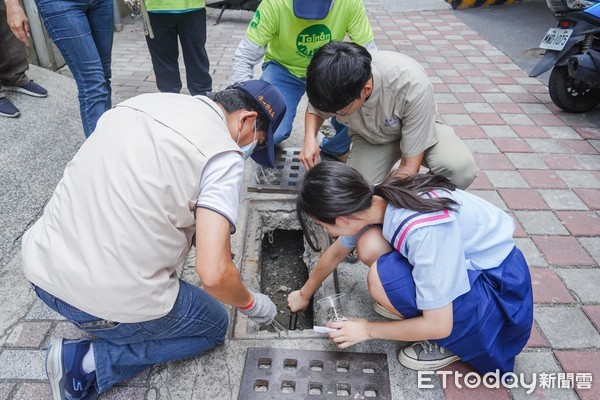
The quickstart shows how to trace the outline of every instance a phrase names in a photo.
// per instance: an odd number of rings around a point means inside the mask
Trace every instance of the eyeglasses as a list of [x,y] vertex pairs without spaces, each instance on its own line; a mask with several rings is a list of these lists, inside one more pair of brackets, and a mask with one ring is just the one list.
[[345,107],[333,113],[334,115],[343,117],[347,116],[352,108],[353,104],[359,99],[355,99]]

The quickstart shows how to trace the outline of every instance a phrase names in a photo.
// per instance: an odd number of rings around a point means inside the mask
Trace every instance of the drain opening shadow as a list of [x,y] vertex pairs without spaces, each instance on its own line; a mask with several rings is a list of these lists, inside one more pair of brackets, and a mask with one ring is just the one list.
[[[300,289],[309,277],[308,268],[303,258],[304,252],[304,242],[302,230],[292,230],[276,229],[265,234],[262,239],[260,265],[260,291],[270,297],[277,307],[278,313],[277,320],[285,326],[288,327],[290,313],[287,304],[288,295],[293,291]],[[298,314],[296,328],[298,330],[313,329],[313,307],[312,299],[306,310]],[[273,331],[271,325],[261,326],[261,330]]]

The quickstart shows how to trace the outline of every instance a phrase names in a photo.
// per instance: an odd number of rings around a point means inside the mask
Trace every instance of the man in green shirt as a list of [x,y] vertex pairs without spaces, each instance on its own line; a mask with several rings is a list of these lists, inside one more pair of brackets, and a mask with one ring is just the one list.
[[[264,58],[262,80],[269,82],[277,87],[283,95],[287,110],[284,118],[274,136],[275,143],[280,143],[290,136],[298,104],[305,91],[306,69],[314,53],[323,45],[333,40],[343,40],[347,34],[353,42],[363,45],[370,51],[375,51],[374,36],[362,0],[273,0],[262,0],[234,56],[232,79],[234,83],[253,79],[253,67]],[[337,135],[329,141],[325,140],[321,148],[325,153],[336,156],[346,153],[349,149],[351,141],[347,133],[347,128],[334,122],[334,127],[339,128]]]

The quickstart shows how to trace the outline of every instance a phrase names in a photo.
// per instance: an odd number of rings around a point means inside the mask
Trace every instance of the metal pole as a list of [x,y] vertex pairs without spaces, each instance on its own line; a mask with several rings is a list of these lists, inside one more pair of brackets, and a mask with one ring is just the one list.
[[121,17],[118,4],[118,0],[113,0],[114,21],[114,27],[115,31],[122,31],[123,27],[121,20]]
[[40,66],[47,69],[55,70],[56,66],[50,53],[46,39],[37,7],[34,0],[23,0],[24,9],[28,18],[32,40],[35,47],[38,60]]

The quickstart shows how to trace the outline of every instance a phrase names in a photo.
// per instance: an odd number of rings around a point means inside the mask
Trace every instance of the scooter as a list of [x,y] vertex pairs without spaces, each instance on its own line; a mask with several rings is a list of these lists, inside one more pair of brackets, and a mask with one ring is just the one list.
[[555,18],[559,21],[558,28],[550,28],[544,37],[539,47],[546,49],[546,53],[530,73],[529,77],[536,77],[553,67],[550,77],[548,86],[550,96],[554,104],[566,112],[579,113],[588,111],[600,104],[600,0],[546,0],[549,8],[553,11]]
[[216,26],[220,21],[222,16],[225,10],[229,9],[232,10],[239,10],[256,11],[257,8],[261,0],[205,0],[206,7],[222,9],[220,13],[215,24]]

